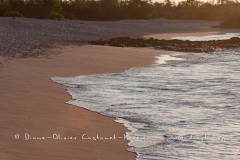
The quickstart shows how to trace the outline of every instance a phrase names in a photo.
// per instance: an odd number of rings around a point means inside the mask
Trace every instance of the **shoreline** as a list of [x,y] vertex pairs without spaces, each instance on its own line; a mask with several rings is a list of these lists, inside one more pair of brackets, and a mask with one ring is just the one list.
[[[98,74],[120,72],[133,67],[144,67],[150,64],[155,60],[155,56],[165,51],[160,51],[151,49],[117,48],[94,46],[70,46],[56,49],[51,52],[61,52],[61,54],[55,55],[51,55],[46,58],[33,58],[10,60],[2,65],[0,81],[1,85],[0,114],[3,120],[0,123],[1,128],[0,135],[1,144],[0,149],[0,158],[5,159],[16,159],[20,157],[27,160],[34,159],[75,159],[83,159],[87,160],[98,159],[135,159],[137,154],[127,151],[126,147],[129,141],[118,139],[113,141],[107,140],[101,140],[97,141],[80,139],[84,133],[89,137],[100,136],[106,137],[117,136],[123,136],[128,130],[121,124],[114,122],[115,118],[106,117],[94,112],[90,112],[82,108],[66,104],[71,98],[66,92],[61,85],[54,83],[49,79],[52,77],[70,77],[80,75]],[[56,133],[63,137],[78,137],[78,141],[68,141],[48,139],[46,140],[24,140],[25,133],[35,137],[47,137]],[[20,138],[15,140],[15,134],[19,134]]]
[[[88,160],[97,159],[135,159],[136,154],[126,150],[128,141],[124,140],[110,141],[83,141],[79,142],[59,141],[27,141],[14,139],[14,135],[18,133],[22,136],[30,129],[29,134],[40,136],[47,136],[56,133],[68,136],[79,136],[79,130],[83,135],[85,133],[91,137],[96,136],[96,132],[107,137],[113,136],[114,134],[121,135],[129,130],[121,124],[115,122],[115,118],[106,117],[94,112],[78,107],[66,104],[71,98],[66,92],[60,84],[53,83],[50,79],[52,77],[72,77],[82,75],[113,73],[121,72],[134,67],[145,67],[152,64],[157,55],[169,53],[169,51],[158,50],[143,48],[123,48],[100,46],[66,46],[59,48],[52,49],[51,52],[60,54],[37,58],[15,59],[2,63],[0,82],[5,85],[0,86],[1,93],[0,104],[0,115],[5,120],[0,122],[1,129],[0,136],[1,143],[0,150],[0,157],[5,159],[10,158],[15,159],[19,157],[26,159],[39,159],[48,158],[61,160],[64,159],[84,159]],[[173,35],[178,36],[178,32]],[[27,151],[31,149],[31,154]]]

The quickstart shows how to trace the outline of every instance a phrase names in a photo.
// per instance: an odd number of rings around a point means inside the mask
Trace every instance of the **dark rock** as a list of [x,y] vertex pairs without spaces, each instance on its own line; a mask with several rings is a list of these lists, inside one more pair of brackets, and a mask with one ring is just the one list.
[[152,47],[160,49],[170,50],[173,51],[194,52],[212,52],[221,49],[233,48],[240,47],[240,38],[238,37],[234,37],[227,40],[219,40],[203,41],[175,40],[159,40],[151,38],[149,39],[137,38],[121,37],[117,37],[119,38],[115,38],[108,40],[103,41],[103,40],[92,41],[90,42],[91,44],[100,45],[106,45],[120,47]]

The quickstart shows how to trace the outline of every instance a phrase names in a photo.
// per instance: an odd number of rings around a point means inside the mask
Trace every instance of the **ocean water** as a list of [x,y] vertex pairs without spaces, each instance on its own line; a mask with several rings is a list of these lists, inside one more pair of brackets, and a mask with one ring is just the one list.
[[195,41],[201,41],[216,40],[224,40],[229,39],[233,37],[240,37],[240,33],[227,33],[223,34],[213,35],[198,37],[196,36],[182,37],[173,37],[172,39],[186,40]]
[[128,150],[138,153],[137,160],[166,160],[170,159],[187,160],[201,160],[206,159],[217,160],[221,159],[232,160],[236,160],[240,159],[240,49],[211,53],[185,53],[173,52],[168,55],[164,55],[157,57],[156,63],[147,68],[132,68],[122,73],[118,73],[62,78],[58,77],[52,78],[53,81],[65,85],[73,100],[66,103],[78,106],[109,116],[117,118],[117,122],[122,123],[132,131],[126,134],[130,141]]

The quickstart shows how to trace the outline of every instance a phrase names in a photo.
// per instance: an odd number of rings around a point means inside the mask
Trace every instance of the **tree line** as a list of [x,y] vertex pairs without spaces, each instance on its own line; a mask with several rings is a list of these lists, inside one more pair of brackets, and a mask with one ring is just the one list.
[[159,18],[176,19],[199,20],[223,20],[236,17],[240,15],[240,3],[236,0],[237,1],[225,0],[219,0],[216,2],[203,2],[196,0],[185,0],[177,4],[173,1],[169,0],[165,0],[161,2],[154,2],[154,3],[150,0],[0,0],[0,16],[21,16],[31,18],[37,18],[41,19],[50,18],[58,18],[88,20],[98,20],[102,21],[107,20],[135,19],[150,19]]

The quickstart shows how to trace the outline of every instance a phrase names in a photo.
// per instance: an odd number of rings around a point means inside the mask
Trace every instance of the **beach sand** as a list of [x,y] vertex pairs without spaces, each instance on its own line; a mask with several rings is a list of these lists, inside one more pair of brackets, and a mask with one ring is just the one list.
[[[198,21],[179,21],[161,20],[137,21],[129,20],[113,22],[104,22],[58,21],[54,21],[19,18],[14,19],[6,18],[0,18],[1,27],[0,40],[0,126],[0,160],[40,160],[44,159],[57,160],[124,160],[129,160],[134,159],[136,155],[127,151],[127,145],[128,141],[122,139],[114,140],[84,140],[81,138],[84,133],[90,136],[98,136],[110,137],[115,134],[121,137],[127,130],[123,125],[114,122],[114,118],[105,117],[99,114],[74,106],[66,104],[71,98],[66,92],[61,85],[54,83],[49,79],[52,77],[70,77],[84,75],[121,72],[132,67],[145,67],[153,63],[156,55],[169,52],[143,48],[124,48],[97,46],[79,46],[92,40],[96,40],[100,38],[105,39],[121,36],[140,37],[147,35],[170,33],[173,34],[165,34],[163,38],[167,39],[172,36],[186,36],[186,32],[192,32],[196,36],[200,34],[206,35],[219,30],[210,27],[220,22]],[[38,137],[51,136],[55,133],[67,136],[78,137],[78,140],[23,140],[24,132]],[[34,58],[24,58],[15,59],[19,57],[36,57]],[[20,135],[20,139],[15,139],[16,134]],[[185,33],[180,35],[175,33],[180,32]],[[56,45],[66,47],[55,47]],[[68,46],[74,44],[78,46]],[[9,61],[9,58],[15,57]]]
[[[6,60],[2,65],[0,77],[0,115],[1,119],[0,124],[0,160],[38,160],[42,159],[61,160],[72,160],[76,159],[87,160],[113,160],[134,159],[136,155],[134,153],[128,152],[126,148],[128,141],[122,139],[114,140],[84,140],[81,138],[83,134],[90,136],[97,136],[110,137],[115,134],[122,137],[127,130],[123,125],[114,122],[114,118],[105,117],[99,114],[77,107],[66,104],[64,104],[72,98],[66,92],[61,85],[54,83],[49,79],[52,77],[69,77],[81,75],[109,73],[121,72],[132,67],[144,67],[153,63],[155,59],[154,57],[162,53],[166,53],[165,51],[142,48],[123,48],[99,46],[69,46],[51,50],[52,53],[62,53],[55,55],[50,55],[46,57]],[[55,140],[51,139],[45,140],[24,140],[24,133],[37,137],[46,137],[51,136],[55,133],[64,136],[78,137],[77,140]],[[20,135],[20,139],[15,139],[16,134]]]

